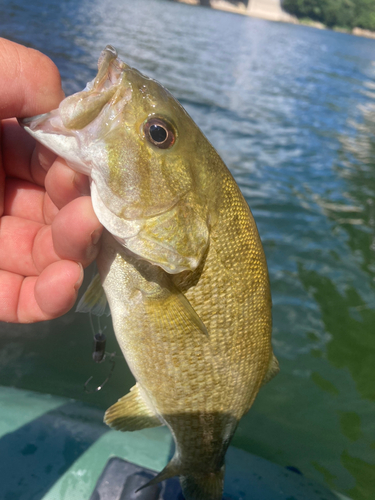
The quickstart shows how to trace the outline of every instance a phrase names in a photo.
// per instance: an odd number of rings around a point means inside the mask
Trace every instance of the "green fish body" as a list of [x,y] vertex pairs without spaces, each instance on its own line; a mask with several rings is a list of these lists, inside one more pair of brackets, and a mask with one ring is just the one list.
[[106,229],[97,263],[101,281],[95,279],[80,305],[83,310],[93,309],[102,299],[103,288],[110,307],[116,336],[128,364],[137,382],[130,392],[106,411],[105,421],[109,425],[124,432],[166,424],[169,428],[177,445],[174,457],[151,484],[179,474],[185,500],[218,500],[222,499],[225,453],[240,419],[250,408],[261,386],[277,373],[278,365],[271,348],[271,301],[266,261],[255,223],[248,206],[232,176],[214,149],[180,104],[158,83],[120,61],[115,50],[109,45],[100,56],[98,74],[85,90],[65,99],[57,110],[45,115],[25,120],[23,125],[35,138],[64,158],[76,170],[90,175],[92,199],[95,212]]

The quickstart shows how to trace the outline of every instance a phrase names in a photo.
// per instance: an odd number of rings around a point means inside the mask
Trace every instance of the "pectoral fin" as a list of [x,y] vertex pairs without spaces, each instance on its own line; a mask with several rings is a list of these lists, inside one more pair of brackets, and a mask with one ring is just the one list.
[[178,293],[175,303],[172,307],[171,313],[180,316],[185,317],[187,321],[193,323],[204,335],[209,336],[208,331],[206,327],[201,319],[186,297],[182,293]]
[[143,290],[144,296],[144,302],[146,309],[146,314],[149,319],[151,324],[156,324],[161,331],[166,328],[166,323],[176,331],[188,334],[195,330],[206,336],[209,336],[208,330],[199,316],[184,294],[174,287],[172,283],[169,283],[168,292],[162,299]]
[[134,431],[163,425],[163,424],[152,410],[147,406],[142,397],[139,390],[139,386],[135,385],[128,394],[123,397],[106,411],[104,421],[107,425],[117,430],[126,431]]
[[80,300],[76,308],[76,312],[90,313],[97,316],[100,316],[106,313],[108,317],[110,312],[105,293],[103,288],[101,282],[99,274],[96,274],[92,280],[86,291]]

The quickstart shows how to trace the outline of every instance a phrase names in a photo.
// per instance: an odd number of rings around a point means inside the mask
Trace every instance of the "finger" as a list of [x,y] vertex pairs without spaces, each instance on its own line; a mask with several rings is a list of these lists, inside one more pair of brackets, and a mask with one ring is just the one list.
[[46,148],[46,147],[39,143],[36,144],[31,157],[30,168],[30,174],[34,182],[39,185],[44,186],[45,182],[45,178],[47,173],[49,169],[52,165],[56,158],[56,154]]
[[54,247],[53,242],[50,225],[43,225],[35,237],[32,252],[32,259],[35,266],[37,270],[37,274],[41,273],[46,267],[55,262],[61,260],[57,254]]
[[57,158],[48,172],[45,179],[45,187],[53,203],[59,208],[61,208],[76,198],[81,196],[90,194],[89,180],[87,176],[76,172],[69,167],[63,159]]
[[18,124],[17,119],[7,119],[2,121],[2,154],[4,171],[8,176],[15,177],[33,182],[41,186],[44,186],[45,177],[48,170],[56,159],[56,154],[50,151],[44,146],[38,143]]
[[5,180],[5,172],[3,166],[2,156],[1,149],[1,137],[2,133],[1,128],[1,122],[0,124],[0,218],[3,214],[4,208],[4,200]]
[[34,241],[39,231],[44,226],[38,222],[30,221],[17,217],[7,216],[1,217],[0,234],[0,263],[1,269],[10,272],[24,276],[30,276],[39,274],[32,257]]
[[82,283],[83,277],[82,265],[69,261],[58,261],[47,267],[39,277],[26,277],[0,270],[0,320],[9,322],[28,323],[56,318],[69,311],[74,304],[77,296],[77,291]]
[[86,196],[74,200],[61,209],[55,218],[52,224],[52,236],[55,250],[59,257],[63,259],[74,260],[82,263],[84,267],[90,264],[96,257],[100,248],[100,238],[103,228],[95,214],[92,205],[90,197]]
[[24,277],[23,276],[6,271],[0,270],[0,321],[11,322],[17,322],[18,303],[19,295]]
[[[35,298],[36,304],[47,318],[55,318],[69,311],[73,306],[76,300],[78,290],[82,283],[84,275],[82,265],[75,262],[63,260],[53,263],[44,270],[35,282]],[[39,312],[36,306],[35,312]],[[28,309],[31,313],[32,308]],[[34,304],[30,303],[31,307]]]
[[53,203],[44,189],[29,182],[12,178],[8,178],[6,184],[4,206],[4,215],[12,216],[33,221],[44,224],[51,224],[58,211],[57,207]]
[[40,143],[37,142],[34,150],[36,162],[37,162],[37,167],[43,169],[45,173],[49,170],[53,163],[56,159],[57,155],[46,147]]
[[54,63],[45,55],[37,51],[4,39],[0,37],[0,64],[2,76],[0,83],[0,94],[1,98],[0,109],[0,119],[15,117],[27,117],[47,112],[57,107],[64,96],[61,86],[60,75]]
[[103,229],[92,209],[90,197],[83,197],[75,200],[58,213],[53,222],[52,226],[15,216],[2,216],[0,230],[0,265],[2,270],[25,276],[36,276],[52,263],[62,259],[73,260],[79,262],[86,268],[96,257],[100,248],[99,239]]
[[4,170],[7,176],[20,178],[28,181],[33,182],[34,180],[31,174],[30,167],[31,158],[35,147],[35,140],[20,127],[15,119],[2,120],[2,158]]
[[45,201],[45,193],[44,189],[30,182],[13,178],[8,178],[6,183],[4,205],[4,215],[12,216],[34,221],[43,224],[45,221],[44,217]]
[[0,217],[3,215],[4,211],[4,199],[5,181],[5,175],[1,167],[1,156],[0,159]]
[[49,193],[45,193],[44,200],[43,212],[45,223],[50,225],[55,217],[58,213],[59,211],[55,204],[53,203],[48,194]]

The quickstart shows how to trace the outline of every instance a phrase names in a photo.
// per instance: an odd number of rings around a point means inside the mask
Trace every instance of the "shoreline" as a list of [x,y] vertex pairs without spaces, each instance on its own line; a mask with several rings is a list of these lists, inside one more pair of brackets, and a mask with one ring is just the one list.
[[[339,27],[329,28],[322,23],[308,19],[300,19],[282,10],[281,8],[271,9],[255,7],[254,9],[248,8],[240,2],[236,5],[225,0],[209,0],[210,8],[247,16],[254,17],[276,22],[284,22],[292,24],[297,24],[310,27],[317,29],[323,29],[340,32],[351,35],[364,38],[375,39],[375,32],[356,27],[351,30],[344,29]],[[200,0],[173,0],[180,3],[184,3],[190,5],[200,5]]]

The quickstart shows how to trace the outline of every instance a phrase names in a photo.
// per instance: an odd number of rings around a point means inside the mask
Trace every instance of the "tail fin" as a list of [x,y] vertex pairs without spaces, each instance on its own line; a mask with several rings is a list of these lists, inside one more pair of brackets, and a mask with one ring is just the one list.
[[194,473],[188,476],[180,476],[180,481],[183,493],[186,500],[222,500],[224,479],[224,465],[221,469],[215,472],[201,473]]

